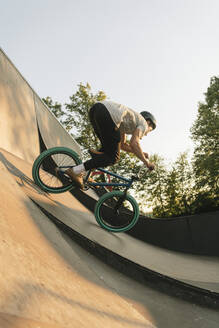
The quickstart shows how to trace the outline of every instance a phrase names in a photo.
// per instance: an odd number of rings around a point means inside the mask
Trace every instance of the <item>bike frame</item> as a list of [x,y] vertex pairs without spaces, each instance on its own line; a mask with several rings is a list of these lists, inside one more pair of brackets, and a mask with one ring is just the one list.
[[[123,183],[119,183],[95,182],[90,182],[88,179],[91,174],[93,171],[94,170],[89,170],[84,181],[86,183],[90,186],[100,186],[109,187],[107,186],[116,187],[125,187],[127,191],[131,186],[133,182],[133,179],[128,179],[117,174],[109,171],[102,168],[98,168],[96,170],[101,171],[99,172],[105,173],[111,176],[115,177],[120,180],[124,181]],[[73,167],[73,166],[61,166],[60,169],[74,168]]]
[[85,179],[85,183],[86,182],[91,186],[105,186],[120,187],[124,187],[128,189],[130,188],[133,182],[133,180],[132,179],[128,179],[121,176],[117,174],[106,170],[101,168],[98,168],[97,170],[107,174],[114,177],[118,178],[120,180],[125,181],[122,183],[115,183],[99,182],[95,182],[95,183],[88,181],[88,179],[92,171],[92,170],[89,171]]

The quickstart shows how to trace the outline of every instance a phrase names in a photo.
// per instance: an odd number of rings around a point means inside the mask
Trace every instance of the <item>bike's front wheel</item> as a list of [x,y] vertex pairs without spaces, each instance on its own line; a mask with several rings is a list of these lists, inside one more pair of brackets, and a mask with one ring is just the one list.
[[138,220],[139,216],[139,207],[135,199],[131,196],[121,191],[114,191],[105,194],[100,198],[96,204],[95,211],[95,215],[97,223],[103,228],[109,231],[116,232],[124,232],[129,230],[134,227]]
[[81,164],[81,160],[78,156],[76,152],[68,148],[62,147],[55,147],[47,150],[41,153],[36,159],[33,165],[32,170],[32,175],[35,183],[43,190],[47,192],[54,193],[61,193],[69,190],[75,187],[74,182],[66,175],[63,172],[67,169],[76,165]]

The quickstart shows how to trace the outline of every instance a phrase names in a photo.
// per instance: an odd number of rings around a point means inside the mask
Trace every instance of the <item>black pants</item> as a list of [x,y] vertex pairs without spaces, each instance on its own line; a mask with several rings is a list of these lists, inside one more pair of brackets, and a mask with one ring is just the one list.
[[89,114],[89,118],[95,132],[101,143],[101,147],[100,151],[104,153],[96,155],[91,159],[85,162],[84,164],[86,171],[91,169],[100,167],[104,167],[115,164],[119,160],[120,152],[120,143],[121,139],[120,132],[113,121],[106,107],[101,103],[96,103],[90,110]]

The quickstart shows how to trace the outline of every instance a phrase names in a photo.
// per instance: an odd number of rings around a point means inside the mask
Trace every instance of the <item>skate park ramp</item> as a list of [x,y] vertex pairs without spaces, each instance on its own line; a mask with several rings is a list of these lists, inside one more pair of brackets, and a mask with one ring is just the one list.
[[[1,196],[0,219],[0,250],[1,260],[0,283],[1,288],[0,327],[83,327],[87,324],[91,327],[181,327],[218,327],[219,319],[218,311],[202,307],[207,305],[217,309],[217,299],[219,292],[219,261],[217,257],[201,256],[175,252],[145,243],[127,234],[114,234],[106,232],[97,225],[93,213],[69,192],[58,195],[46,194],[33,183],[31,173],[33,161],[42,151],[41,137],[46,148],[57,146],[66,146],[80,153],[80,147],[65,130],[47,108],[11,62],[1,49],[0,54],[0,117],[1,133],[0,144]],[[189,297],[201,298],[200,305],[195,305],[174,296],[174,290],[184,298]],[[138,281],[122,274],[128,269],[134,273]],[[181,308],[188,313],[188,322],[181,313]],[[166,293],[165,284],[172,290],[171,295]],[[92,254],[98,253],[104,262],[94,257]],[[178,316],[170,319],[172,309]],[[89,252],[81,248],[78,243],[83,245]],[[61,231],[70,232],[68,236]],[[96,196],[91,192],[89,196]],[[121,271],[116,270],[120,267]]]

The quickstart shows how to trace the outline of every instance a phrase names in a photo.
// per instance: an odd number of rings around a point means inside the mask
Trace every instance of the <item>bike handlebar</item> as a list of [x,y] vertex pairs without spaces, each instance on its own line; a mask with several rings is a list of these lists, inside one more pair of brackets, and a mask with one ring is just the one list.
[[145,170],[145,166],[141,166],[137,174],[137,175],[134,176],[134,175],[130,178],[134,181],[139,181],[141,179],[140,175],[143,170],[144,168]]

